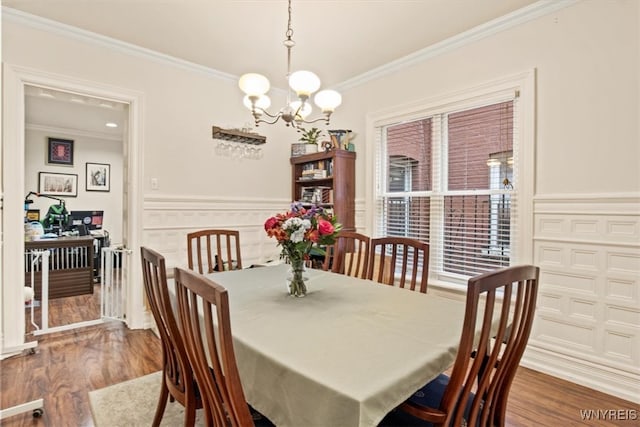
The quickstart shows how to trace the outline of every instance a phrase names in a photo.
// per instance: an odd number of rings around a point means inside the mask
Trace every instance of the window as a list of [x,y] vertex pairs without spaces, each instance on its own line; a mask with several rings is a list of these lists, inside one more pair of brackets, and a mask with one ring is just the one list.
[[518,112],[519,100],[515,89],[482,98],[474,97],[473,101],[461,100],[457,103],[446,103],[446,107],[433,107],[421,114],[413,112],[402,117],[386,118],[374,123],[377,141],[375,226],[376,235],[412,237],[429,242],[431,254],[430,277],[464,284],[469,277],[511,264],[516,253],[519,191],[517,154],[519,149]]

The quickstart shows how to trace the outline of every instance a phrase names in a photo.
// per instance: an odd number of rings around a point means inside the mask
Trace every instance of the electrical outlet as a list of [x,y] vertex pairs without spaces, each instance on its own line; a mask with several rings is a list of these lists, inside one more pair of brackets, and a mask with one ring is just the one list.
[[159,187],[159,183],[157,178],[151,178],[151,189],[153,190],[157,190]]

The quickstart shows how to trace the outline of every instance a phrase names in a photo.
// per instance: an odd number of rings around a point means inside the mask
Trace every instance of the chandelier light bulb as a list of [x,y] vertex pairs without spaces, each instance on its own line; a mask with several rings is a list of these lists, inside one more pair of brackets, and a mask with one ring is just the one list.
[[341,94],[334,90],[322,90],[315,95],[314,100],[315,104],[324,112],[332,112],[341,104],[342,100]]
[[298,96],[304,96],[308,97],[319,89],[321,83],[318,76],[312,72],[308,71],[301,70],[295,72],[290,75],[289,80],[289,84],[291,88],[296,92]]
[[313,109],[311,105],[307,102],[306,101],[300,110],[299,112],[298,110],[301,105],[301,101],[294,101],[290,103],[290,106],[294,114],[297,110],[298,111],[297,115],[304,119],[310,115]]
[[[258,109],[265,110],[270,107],[271,103],[271,102],[270,98],[266,95],[262,95],[260,96],[259,96],[255,103],[255,107]],[[250,110],[252,109],[252,103],[249,95],[245,95],[243,99],[243,102],[244,106]]]
[[266,94],[270,88],[270,84],[268,79],[264,76],[260,74],[254,73],[248,73],[241,76],[239,80],[238,84],[240,88],[246,95],[253,96],[260,96]]

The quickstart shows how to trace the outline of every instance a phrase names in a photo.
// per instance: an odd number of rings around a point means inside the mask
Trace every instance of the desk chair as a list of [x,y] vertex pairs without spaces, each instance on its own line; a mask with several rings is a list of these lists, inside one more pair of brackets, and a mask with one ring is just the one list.
[[345,231],[340,231],[334,244],[327,247],[325,259],[323,265],[323,269],[357,278],[366,278],[368,273],[369,253],[370,238],[363,234],[355,232]]
[[[220,271],[242,269],[242,262],[241,257],[239,231],[234,230],[216,229],[209,229],[194,232],[187,234],[188,254],[188,265],[189,269],[197,271],[201,274],[205,274]],[[197,265],[197,269],[193,267]]]
[[[465,315],[458,352],[450,376],[442,374],[428,384],[399,406],[399,410],[437,426],[504,426],[509,391],[522,355],[527,344],[534,316],[538,287],[539,268],[529,265],[504,268],[469,279]],[[475,346],[474,337],[478,321],[482,325],[480,337]],[[407,425],[416,424],[405,419]],[[477,357],[469,357],[475,351]]]
[[178,304],[178,316],[189,359],[202,395],[205,419],[205,424],[209,426],[255,426],[245,398],[236,363],[231,330],[228,295],[226,289],[203,276],[192,271],[175,268],[176,291]]
[[426,293],[427,285],[429,261],[429,244],[415,239],[403,237],[381,237],[371,239],[370,247],[368,279],[381,283],[394,286],[397,280],[399,287]]
[[163,357],[163,366],[161,390],[152,426],[159,426],[164,414],[167,399],[176,400],[185,407],[185,426],[192,426],[195,421],[195,411],[203,406],[201,400],[188,358],[185,346],[180,334],[168,292],[165,261],[163,256],[149,248],[141,247],[141,255],[144,287],[148,303],[156,323],[161,340]]

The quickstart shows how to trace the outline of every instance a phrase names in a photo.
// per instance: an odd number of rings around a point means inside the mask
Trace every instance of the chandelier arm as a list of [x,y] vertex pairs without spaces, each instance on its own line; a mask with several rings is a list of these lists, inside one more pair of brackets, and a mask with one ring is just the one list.
[[275,116],[271,115],[268,116],[274,118],[274,120],[272,121],[266,120],[261,118],[257,118],[254,120],[257,127],[258,123],[273,124],[274,124],[282,117],[279,115]]
[[330,114],[327,114],[323,117],[319,117],[313,120],[309,120],[303,119],[299,122],[303,123],[310,124],[322,121],[325,121],[328,126],[330,119]]
[[258,107],[256,107],[255,109],[254,116],[257,112],[258,116],[259,116],[263,114],[271,118],[280,118],[282,114],[280,112],[276,114],[272,114],[268,112],[268,111]]

